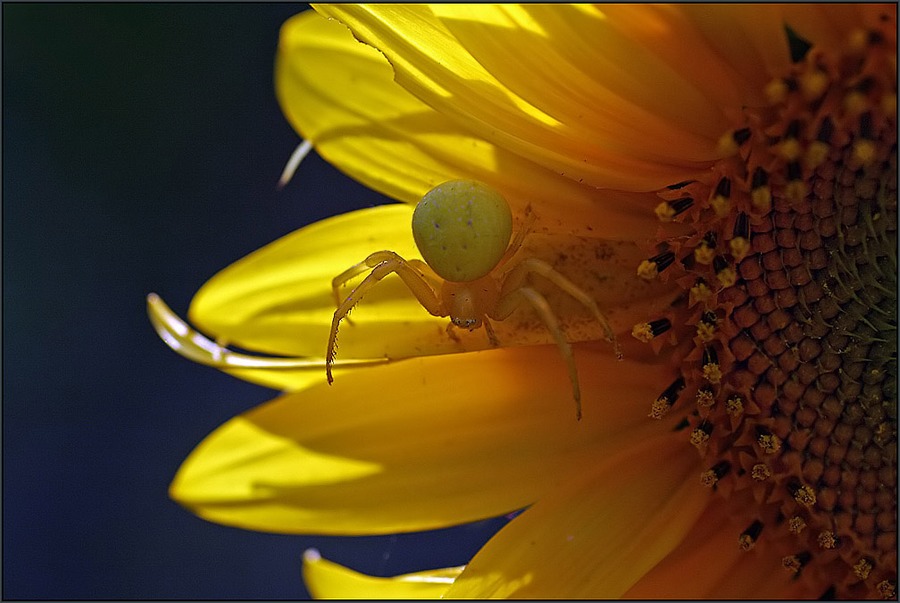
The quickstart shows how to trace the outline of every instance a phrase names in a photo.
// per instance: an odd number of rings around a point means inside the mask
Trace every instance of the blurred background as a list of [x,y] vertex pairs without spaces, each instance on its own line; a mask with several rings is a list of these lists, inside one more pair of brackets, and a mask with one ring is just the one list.
[[145,294],[157,291],[182,318],[195,291],[217,271],[250,252],[299,227],[331,215],[388,201],[337,172],[313,154],[304,162],[290,185],[278,192],[274,184],[299,139],[281,115],[273,92],[273,61],[280,24],[306,6],[290,4],[2,4],[3,413],[3,599],[294,599],[308,596],[299,577],[303,550],[315,546],[328,558],[371,574],[388,575],[464,563],[502,523],[496,520],[425,534],[359,538],[302,537],[255,533],[211,524],[191,515],[167,498],[167,487],[181,461],[202,438],[227,419],[273,397],[273,393],[179,358],[156,337],[145,315]]

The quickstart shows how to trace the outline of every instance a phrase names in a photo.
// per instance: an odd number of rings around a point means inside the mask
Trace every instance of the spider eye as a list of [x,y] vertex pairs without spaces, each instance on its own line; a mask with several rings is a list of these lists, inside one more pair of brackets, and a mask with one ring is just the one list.
[[414,211],[412,222],[414,239],[423,258],[439,276],[449,281],[462,282],[475,280],[486,275],[496,266],[508,247],[512,231],[512,215],[506,200],[495,190],[483,183],[466,180],[452,180],[440,184],[424,195]]
[[470,329],[471,330],[480,326],[479,320],[475,318],[464,318],[452,317],[451,322],[456,326],[462,328]]

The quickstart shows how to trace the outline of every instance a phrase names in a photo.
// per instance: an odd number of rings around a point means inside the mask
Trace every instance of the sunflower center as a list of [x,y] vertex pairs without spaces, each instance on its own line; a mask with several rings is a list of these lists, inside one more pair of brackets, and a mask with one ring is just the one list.
[[693,234],[661,240],[656,253],[637,268],[644,278],[674,278],[686,291],[669,313],[634,327],[633,336],[648,342],[671,330],[680,374],[651,406],[650,417],[659,418],[674,409],[686,414],[687,437],[709,464],[699,479],[734,506],[734,515],[746,514],[747,528],[735,536],[736,544],[751,554],[780,554],[784,568],[809,586],[810,594],[840,597],[895,597],[897,574],[897,226],[896,21],[887,16],[877,28],[854,33],[841,53],[811,47],[787,75],[766,87],[770,105],[746,110],[746,124],[723,137],[722,143],[734,153],[716,164],[708,180],[677,184],[662,192],[657,215],[663,222],[679,221],[689,226]]

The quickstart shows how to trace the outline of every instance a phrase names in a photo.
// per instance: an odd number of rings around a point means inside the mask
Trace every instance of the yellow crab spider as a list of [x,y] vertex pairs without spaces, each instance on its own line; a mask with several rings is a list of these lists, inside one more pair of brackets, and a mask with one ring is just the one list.
[[[575,402],[577,419],[581,418],[581,397],[577,371],[571,348],[546,298],[526,282],[530,274],[540,275],[584,305],[603,328],[607,340],[616,343],[613,331],[591,297],[544,261],[533,257],[510,262],[519,250],[535,216],[529,212],[527,222],[512,241],[512,215],[506,200],[496,191],[483,183],[465,180],[452,180],[438,185],[423,196],[414,211],[412,222],[413,237],[424,261],[415,259],[407,260],[392,251],[377,251],[334,278],[332,284],[337,308],[333,317],[326,355],[326,373],[329,384],[333,382],[331,367],[335,359],[337,334],[340,322],[371,288],[389,274],[396,272],[426,311],[435,316],[450,317],[449,331],[453,326],[470,330],[484,326],[491,345],[499,345],[489,320],[504,321],[524,301],[531,305],[553,336],[567,365]],[[339,288],[352,278],[367,271],[368,275],[345,299],[340,299]]]

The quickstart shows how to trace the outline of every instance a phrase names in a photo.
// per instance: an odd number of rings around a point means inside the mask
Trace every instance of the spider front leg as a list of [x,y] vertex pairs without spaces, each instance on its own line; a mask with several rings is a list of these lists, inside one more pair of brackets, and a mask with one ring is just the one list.
[[424,280],[430,284],[433,289],[440,289],[440,279],[426,263],[418,259],[406,260],[394,252],[388,251],[379,251],[371,254],[364,260],[352,266],[337,276],[332,281],[332,290],[336,308],[342,304],[340,296],[340,288],[353,278],[375,267],[378,263],[390,260],[398,260],[405,263],[420,273]]
[[403,281],[426,311],[435,316],[446,316],[441,301],[423,275],[413,267],[413,262],[421,263],[415,260],[408,261],[392,251],[380,251],[371,254],[362,262],[353,266],[336,277],[332,283],[335,298],[339,300],[337,292],[341,284],[361,273],[367,268],[373,268],[366,278],[339,304],[333,316],[326,355],[326,374],[329,385],[333,382],[331,367],[335,359],[337,335],[340,322],[370,289],[389,274],[396,273]]

